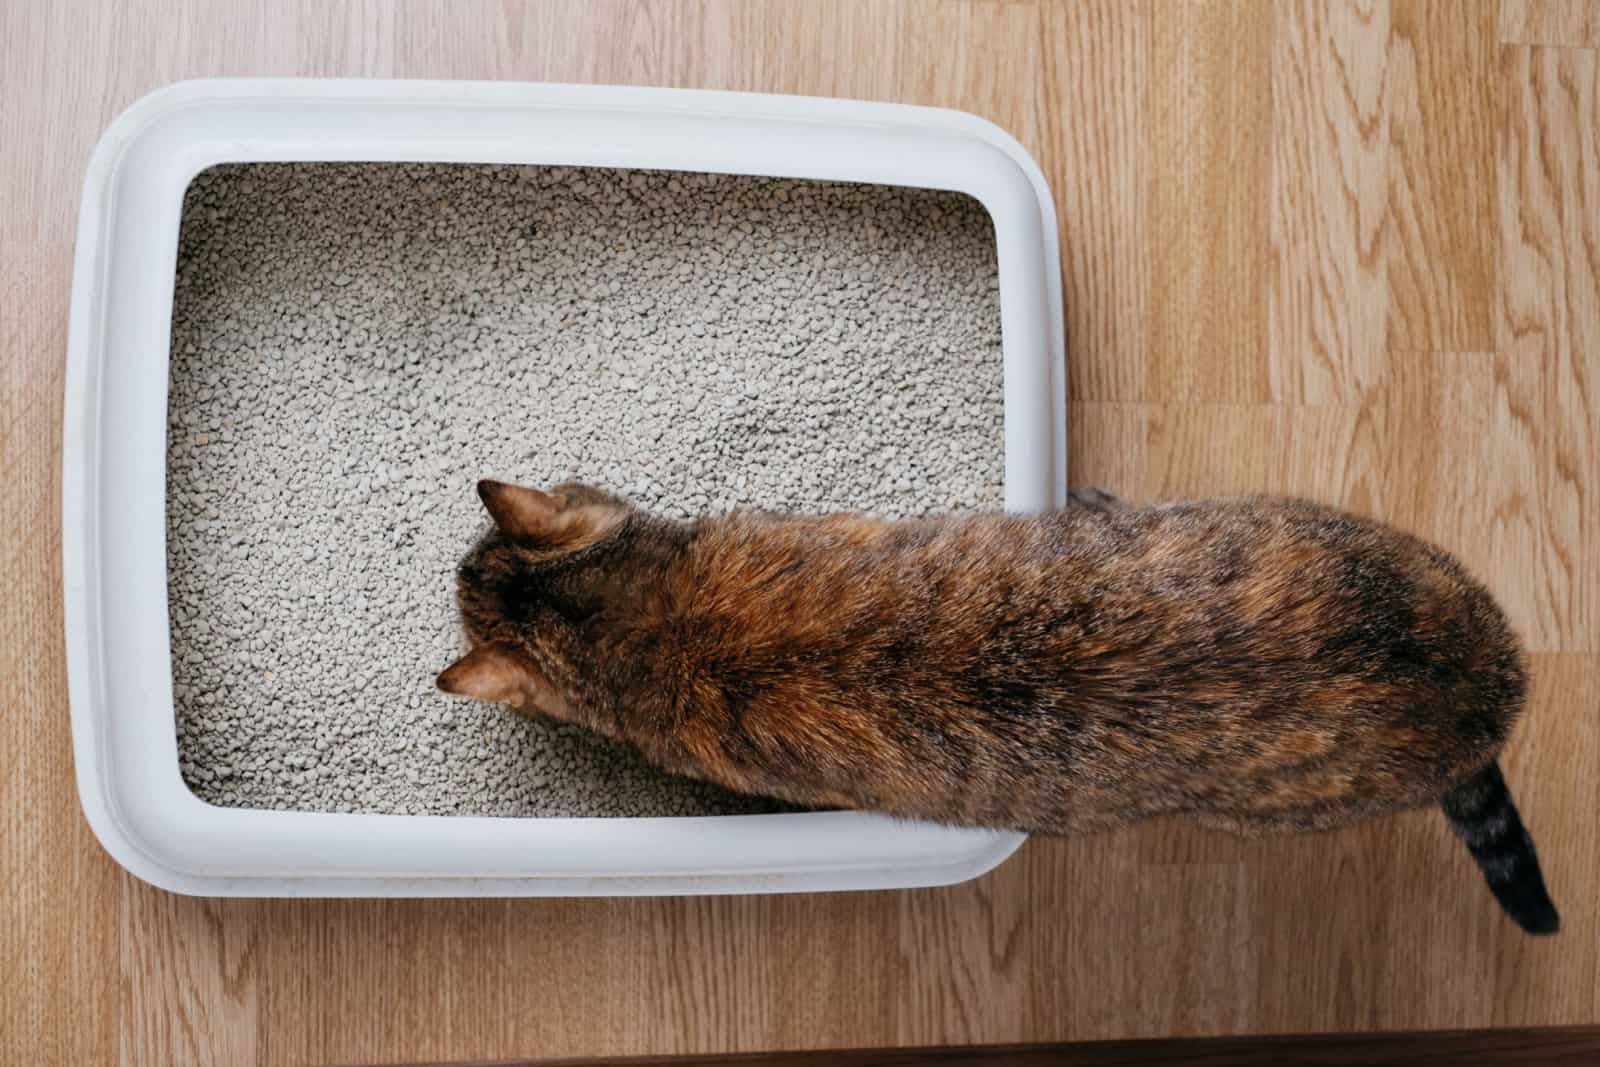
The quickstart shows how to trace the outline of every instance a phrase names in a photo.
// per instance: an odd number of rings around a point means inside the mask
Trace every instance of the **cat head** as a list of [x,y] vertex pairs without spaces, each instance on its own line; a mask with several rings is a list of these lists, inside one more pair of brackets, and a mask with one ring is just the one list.
[[527,713],[541,713],[569,720],[578,717],[569,697],[583,681],[574,655],[588,643],[588,629],[616,603],[618,592],[626,587],[630,547],[658,521],[616,496],[571,482],[547,491],[488,480],[478,482],[478,493],[494,524],[462,561],[457,570],[457,599],[469,651],[437,676],[437,685],[444,692],[511,705]]

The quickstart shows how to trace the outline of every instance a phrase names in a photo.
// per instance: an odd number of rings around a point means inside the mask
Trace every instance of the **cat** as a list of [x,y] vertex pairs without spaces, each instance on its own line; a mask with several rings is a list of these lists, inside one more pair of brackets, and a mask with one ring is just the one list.
[[571,482],[546,491],[486,480],[477,487],[493,524],[458,566],[457,599],[469,651],[436,678],[440,690],[574,723],[633,746],[661,769],[809,807],[865,809],[948,824],[1074,835],[1168,814],[1241,833],[1321,830],[1400,810],[1439,803],[1509,916],[1529,933],[1555,933],[1560,921],[1495,758],[1524,705],[1525,670],[1520,646],[1492,597],[1443,551],[1379,523],[1298,500],[1251,497],[1134,507],[1098,490],[1075,491],[1069,507],[1040,515],[970,514],[889,522],[859,514],[804,516],[742,511],[683,523],[651,514],[606,491]]

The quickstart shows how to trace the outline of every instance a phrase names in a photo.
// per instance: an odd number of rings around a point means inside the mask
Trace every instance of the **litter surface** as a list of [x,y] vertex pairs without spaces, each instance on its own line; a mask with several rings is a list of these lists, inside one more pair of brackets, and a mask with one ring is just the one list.
[[461,651],[452,572],[485,523],[472,486],[480,476],[544,485],[575,477],[623,493],[641,505],[680,517],[747,506],[815,512],[861,509],[890,517],[1002,505],[1001,333],[993,232],[982,206],[956,193],[729,176],[557,168],[390,164],[255,164],[212,168],[186,194],[174,306],[168,444],[168,566],[180,768],[199,797],[224,806],[321,811],[520,816],[685,816],[778,810],[774,803],[659,774],[629,752],[577,729],[439,695],[432,678]]

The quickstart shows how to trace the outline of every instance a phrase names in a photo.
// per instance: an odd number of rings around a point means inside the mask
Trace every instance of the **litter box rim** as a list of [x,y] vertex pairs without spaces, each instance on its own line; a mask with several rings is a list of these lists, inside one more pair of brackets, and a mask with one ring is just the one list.
[[1019,512],[1062,506],[1066,491],[1064,338],[1057,224],[1049,187],[1035,161],[1015,139],[987,120],[959,111],[864,101],[693,90],[533,83],[330,79],[211,79],[176,83],[142,98],[109,125],[92,154],[83,185],[73,277],[62,442],[62,564],[66,649],[76,780],[84,814],[107,853],[140,879],[178,893],[224,896],[489,896],[718,894],[904,888],[954,883],[978,876],[1013,854],[1026,835],[938,826],[855,812],[668,818],[512,818],[313,813],[216,808],[193,795],[179,774],[172,687],[165,553],[167,375],[178,224],[184,192],[195,175],[218,163],[376,161],[622,167],[860,182],[960,191],[979,199],[994,221],[1000,277],[1004,378],[1006,507]]

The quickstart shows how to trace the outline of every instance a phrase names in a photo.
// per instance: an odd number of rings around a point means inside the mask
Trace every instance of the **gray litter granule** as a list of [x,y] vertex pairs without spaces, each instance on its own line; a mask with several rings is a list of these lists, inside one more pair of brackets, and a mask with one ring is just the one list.
[[198,176],[185,197],[173,318],[168,457],[168,563],[180,768],[195,793],[216,805],[319,811],[505,815],[691,815],[771,810],[771,804],[655,773],[634,756],[580,730],[437,694],[432,678],[462,650],[453,597],[454,565],[485,525],[473,484],[485,475],[539,485],[579,477],[678,517],[751,505],[816,512],[857,508],[892,516],[1002,504],[1001,352],[993,229],[980,204],[953,193],[727,176],[558,168],[374,164],[268,164],[219,167]]

